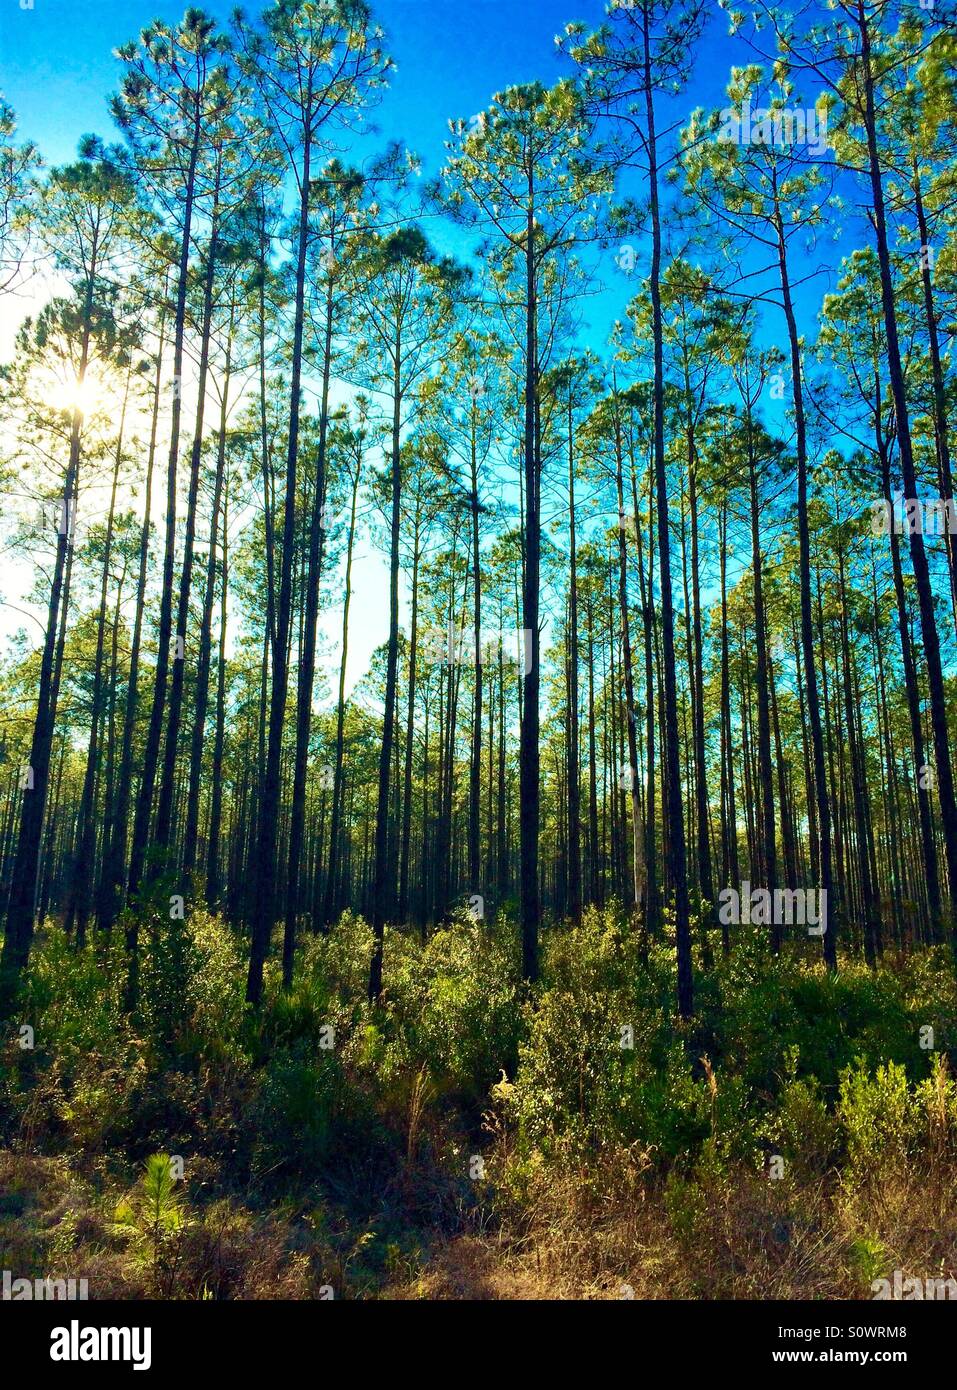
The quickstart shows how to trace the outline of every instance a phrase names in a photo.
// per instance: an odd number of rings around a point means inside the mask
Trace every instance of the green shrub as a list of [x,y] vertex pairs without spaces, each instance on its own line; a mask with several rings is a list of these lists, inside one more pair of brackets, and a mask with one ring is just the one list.
[[855,1066],[842,1072],[837,1113],[846,1138],[848,1176],[852,1183],[872,1181],[904,1163],[920,1131],[920,1112],[915,1093],[909,1086],[904,1066],[892,1061],[879,1064],[873,1076],[864,1058],[859,1058]]
[[[840,1126],[821,1095],[820,1085],[815,1077],[797,1078],[792,1071],[782,1087],[778,1109],[769,1126],[768,1136],[776,1153],[784,1156],[789,1171],[793,1170],[800,1180],[806,1180],[824,1173],[836,1159],[840,1142]],[[795,1068],[797,1064],[796,1049],[793,1055]]]
[[396,941],[387,963],[391,968],[390,1001],[397,1022],[406,1034],[409,1053],[427,1065],[434,1091],[438,1094],[454,1094],[467,1101],[481,1100],[498,1076],[514,1064],[521,1022],[517,936],[511,923],[478,923],[466,914],[459,914],[430,938],[424,949],[406,947],[400,959]]
[[266,1067],[249,1119],[255,1136],[252,1160],[253,1173],[260,1179],[299,1177],[312,1181],[339,1158],[353,1159],[371,1146],[374,1139],[374,1118],[366,1096],[351,1083],[335,1050],[317,1055],[299,1043],[293,1049],[278,1053]]

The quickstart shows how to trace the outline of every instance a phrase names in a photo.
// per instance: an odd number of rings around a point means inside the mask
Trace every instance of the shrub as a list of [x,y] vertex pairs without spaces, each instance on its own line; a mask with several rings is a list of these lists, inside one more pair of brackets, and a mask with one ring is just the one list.
[[859,1058],[856,1065],[842,1072],[837,1112],[846,1138],[848,1175],[851,1183],[865,1183],[878,1179],[888,1171],[905,1163],[912,1145],[919,1132],[920,1115],[914,1091],[909,1087],[904,1067],[894,1061],[878,1065],[872,1077],[865,1059]]
[[288,1050],[281,1051],[267,1064],[249,1119],[256,1136],[252,1162],[254,1176],[261,1180],[288,1179],[291,1175],[313,1181],[337,1159],[354,1159],[375,1145],[374,1117],[366,1096],[350,1082],[337,1051],[316,1054],[301,1043]]
[[410,1054],[426,1063],[435,1094],[454,1094],[467,1102],[481,1100],[500,1073],[514,1064],[521,1022],[517,936],[510,923],[478,923],[462,912],[431,937],[424,949],[406,949],[401,967],[396,970],[398,951],[393,946],[391,1000],[396,1018],[406,1034]]

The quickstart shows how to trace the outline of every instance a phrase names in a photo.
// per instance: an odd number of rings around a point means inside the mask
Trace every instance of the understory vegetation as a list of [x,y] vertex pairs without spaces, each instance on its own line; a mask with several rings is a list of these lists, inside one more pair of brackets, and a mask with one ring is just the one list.
[[302,946],[290,991],[270,961],[264,1005],[258,1016],[243,1003],[242,941],[200,906],[178,921],[142,908],[142,999],[136,1016],[123,1012],[121,942],[100,939],[79,955],[51,922],[41,934],[21,1015],[31,1023],[5,1046],[0,1097],[0,1263],[26,1277],[87,1278],[90,1298],[441,1298],[870,1297],[871,1282],[899,1271],[949,1278],[957,1266],[957,1086],[948,1063],[957,1049],[957,985],[944,947],[908,957],[886,953],[878,971],[848,961],[836,977],[800,942],[775,958],[756,930],[743,928],[703,978],[698,1015],[690,1026],[674,1013],[674,951],[665,938],[646,939],[617,907],[587,910],[581,925],[544,931],[542,981],[533,991],[522,985],[519,932],[506,914],[486,924],[455,916],[424,944],[412,932],[386,931],[387,990],[373,1007],[364,988],[372,929],[352,913]]

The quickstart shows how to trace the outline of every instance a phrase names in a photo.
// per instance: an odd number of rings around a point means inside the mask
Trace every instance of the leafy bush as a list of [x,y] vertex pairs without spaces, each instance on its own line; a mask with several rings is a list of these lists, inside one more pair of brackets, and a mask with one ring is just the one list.
[[249,1119],[256,1136],[252,1161],[253,1173],[260,1181],[297,1176],[313,1180],[337,1159],[350,1161],[373,1147],[374,1117],[366,1096],[351,1083],[336,1051],[316,1055],[300,1043],[290,1050],[279,1052],[266,1067]]
[[848,1172],[853,1182],[864,1182],[879,1178],[890,1168],[896,1168],[905,1161],[919,1131],[919,1109],[915,1093],[908,1085],[905,1067],[893,1061],[878,1065],[873,1077],[865,1060],[860,1057],[856,1065],[842,1073],[837,1113],[846,1136]]
[[436,1094],[455,1094],[467,1101],[482,1100],[497,1077],[513,1065],[521,1025],[520,966],[516,935],[510,923],[478,923],[465,913],[453,917],[445,927],[432,935],[424,949],[407,945],[400,958],[395,941],[388,965],[392,968],[390,995],[394,1017],[406,1035],[408,1052],[427,1065]]

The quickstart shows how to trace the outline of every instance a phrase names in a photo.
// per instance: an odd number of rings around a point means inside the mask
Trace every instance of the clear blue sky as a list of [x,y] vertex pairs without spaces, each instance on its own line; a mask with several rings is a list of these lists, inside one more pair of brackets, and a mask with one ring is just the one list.
[[[493,91],[517,81],[555,79],[561,70],[553,39],[572,18],[596,26],[605,14],[601,0],[380,0],[372,6],[390,38],[389,48],[400,66],[392,90],[377,117],[385,135],[401,138],[424,155],[433,173],[441,157],[447,117],[472,115],[484,107]],[[117,67],[112,49],[131,38],[154,16],[174,21],[186,6],[178,0],[32,0],[33,9],[20,9],[20,0],[2,0],[0,7],[0,87],[20,115],[23,132],[38,142],[50,161],[57,162],[72,157],[78,135],[87,131],[111,134],[105,96],[117,86]],[[743,51],[727,42],[725,18],[716,6],[687,104],[719,102],[726,72],[735,51],[740,62]],[[214,0],[203,7],[225,22],[235,5]]]
[[[467,118],[484,109],[493,93],[510,84],[530,80],[555,81],[568,67],[557,54],[554,38],[574,18],[593,28],[605,17],[605,0],[382,0],[373,0],[373,10],[387,32],[388,48],[399,65],[390,91],[372,117],[386,139],[399,139],[423,157],[425,175],[435,175],[443,160],[448,117]],[[0,89],[19,115],[21,135],[36,140],[48,164],[73,159],[78,138],[87,131],[116,139],[106,100],[119,84],[119,69],[112,49],[136,36],[152,17],[177,21],[186,6],[181,0],[0,0]],[[744,42],[728,38],[727,18],[714,1],[713,15],[697,54],[694,70],[677,106],[680,111],[724,105],[724,89],[731,64],[747,62],[751,55]],[[593,334],[601,341],[637,286],[609,263],[601,271],[612,292],[591,304]],[[235,0],[212,0],[204,8],[227,25]],[[821,290],[815,286],[803,306],[813,315]],[[246,4],[253,13],[263,5]]]
[[[381,141],[363,145],[363,155],[391,139],[400,140],[422,157],[426,176],[435,175],[443,161],[448,118],[468,118],[486,107],[492,94],[510,84],[537,79],[550,84],[568,69],[557,53],[554,38],[573,18],[596,27],[606,15],[603,0],[373,0],[373,10],[387,32],[387,48],[399,65],[392,86],[372,118],[381,130]],[[182,0],[36,0],[0,0],[0,90],[18,113],[21,137],[36,141],[48,165],[72,160],[80,135],[90,132],[117,139],[106,101],[119,84],[119,68],[112,49],[134,38],[153,17],[175,22],[186,8]],[[730,67],[751,57],[746,45],[727,36],[727,19],[716,3],[690,78],[675,113],[689,113],[694,106],[721,107]],[[599,347],[638,286],[643,259],[634,277],[626,277],[606,252],[598,268],[607,290],[588,302],[583,338]],[[799,306],[808,336],[813,336],[815,315],[823,284],[806,286]],[[366,642],[357,644],[356,671],[365,665],[370,651],[381,636],[371,623]],[[433,226],[429,229],[444,251],[461,249],[453,231]],[[204,7],[226,25],[235,0],[211,0]],[[780,337],[782,328],[773,312],[763,328],[766,335]],[[375,584],[377,556],[366,559],[369,585]],[[252,13],[263,6],[249,3],[245,8]]]
[[[380,115],[384,133],[398,135],[427,155],[433,168],[440,154],[446,117],[472,114],[483,108],[492,91],[513,82],[559,75],[552,37],[573,17],[597,24],[604,13],[600,0],[432,0],[381,0],[373,6],[390,39],[390,50],[400,64],[392,93]],[[7,98],[21,114],[24,133],[37,140],[52,161],[70,158],[78,135],[87,130],[110,131],[104,96],[116,86],[117,66],[110,53],[115,46],[135,37],[150,18],[178,19],[186,5],[176,0],[33,0],[33,10],[20,10],[18,0],[4,0],[0,8],[0,82]],[[203,7],[225,22],[235,5],[214,0]],[[248,5],[250,13],[262,6]]]

